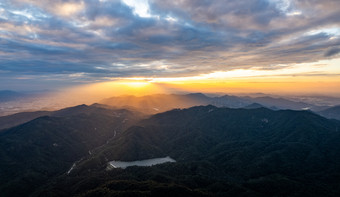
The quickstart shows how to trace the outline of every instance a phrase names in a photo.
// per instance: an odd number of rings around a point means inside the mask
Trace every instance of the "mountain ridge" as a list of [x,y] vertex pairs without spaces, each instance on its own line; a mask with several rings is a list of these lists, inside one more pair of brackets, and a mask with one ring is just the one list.
[[[106,192],[112,195],[127,194],[121,184],[131,184],[131,189],[136,195],[141,192],[149,195],[161,189],[172,194],[183,195],[187,193],[206,196],[225,195],[239,195],[266,196],[271,195],[292,196],[318,196],[322,195],[337,196],[340,192],[336,187],[338,182],[337,174],[340,174],[340,121],[331,120],[309,111],[283,110],[273,110],[263,107],[250,109],[218,107],[212,105],[198,106],[182,109],[175,109],[150,116],[127,110],[99,104],[81,105],[56,111],[57,116],[44,116],[0,132],[0,179],[4,184],[0,184],[0,190],[4,196],[49,196],[57,192],[59,196],[99,196]],[[108,170],[108,162],[114,160],[131,161],[155,158],[169,156],[177,161],[173,163],[167,163],[150,167],[132,167]],[[263,184],[275,189],[269,190],[258,188]],[[173,191],[171,185],[177,185]],[[285,187],[291,188],[288,192]]]
[[332,119],[335,119],[340,120],[340,105],[332,107],[331,107],[321,111],[318,111],[317,113],[324,116],[325,117]]
[[[266,108],[250,109],[219,108],[208,104],[208,106],[199,106],[186,109],[176,109],[154,115],[149,118],[142,120],[122,133],[116,140],[110,142],[100,149],[96,154],[81,162],[68,177],[69,181],[76,177],[88,178],[90,168],[91,176],[96,174],[108,180],[113,179],[119,181],[121,176],[145,181],[166,180],[195,190],[204,191],[209,195],[214,196],[213,190],[209,189],[215,181],[222,185],[229,183],[229,187],[234,189],[239,188],[237,195],[251,193],[256,196],[277,195],[289,196],[293,195],[302,196],[318,196],[327,194],[331,196],[337,196],[340,192],[336,187],[337,181],[336,174],[340,173],[340,133],[335,129],[340,126],[340,121],[330,120],[308,111],[281,110],[275,111]],[[176,163],[163,164],[152,167],[129,167],[124,170],[116,169],[105,173],[108,160],[130,161],[169,156],[177,161]],[[91,193],[105,190],[114,193],[115,191],[103,185],[90,188]],[[195,178],[199,177],[205,184],[193,186]],[[277,188],[272,190],[257,188],[258,184],[266,184],[268,188]],[[219,185],[218,190],[224,195],[230,194],[231,190],[225,191]],[[190,182],[182,182],[183,176]],[[291,187],[287,192],[284,187]],[[81,193],[85,191],[74,189]],[[313,192],[308,191],[313,187]]]
[[[125,109],[113,110],[82,105],[71,108],[64,109],[57,112],[57,116],[42,116],[17,126],[3,130],[0,134],[0,183],[0,190],[3,196],[25,196],[31,193],[36,189],[37,185],[43,184],[52,177],[58,176],[68,171],[72,164],[87,155],[94,149],[106,143],[139,119],[143,115]],[[15,189],[20,186],[20,190]]]
[[[146,111],[152,114],[170,110],[174,108],[186,108],[195,106],[200,105],[208,105],[210,104],[219,107],[242,108],[252,104],[253,103],[257,103],[265,107],[269,108],[288,109],[298,110],[309,109],[313,109],[314,111],[325,108],[322,106],[317,106],[312,104],[306,103],[299,101],[294,101],[283,98],[276,98],[267,96],[259,97],[251,97],[247,96],[239,97],[240,96],[227,95],[211,97],[205,95],[201,93],[192,93],[188,94],[160,94],[141,96],[140,97],[134,96],[122,96],[108,98],[99,102],[104,104],[118,107],[125,106],[130,106],[141,110],[142,111]],[[159,110],[152,110],[156,108]]]

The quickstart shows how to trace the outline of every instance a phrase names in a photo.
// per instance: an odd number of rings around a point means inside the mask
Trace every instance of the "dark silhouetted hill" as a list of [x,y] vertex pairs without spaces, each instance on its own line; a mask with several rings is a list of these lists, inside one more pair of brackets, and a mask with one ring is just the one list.
[[[80,163],[76,169],[68,176],[62,176],[57,179],[58,184],[51,184],[41,191],[46,194],[58,188],[63,192],[67,192],[63,188],[71,188],[72,192],[67,195],[81,194],[83,196],[101,195],[103,192],[112,195],[131,195],[131,190],[139,195],[152,196],[153,192],[158,191],[160,184],[165,184],[165,191],[175,194],[170,185],[183,188],[178,192],[197,192],[204,196],[298,196],[338,196],[340,192],[338,188],[340,169],[340,125],[339,121],[329,120],[308,111],[300,111],[286,110],[274,111],[265,108],[249,109],[239,109],[219,108],[212,106],[202,106],[182,110],[178,109],[154,115],[150,118],[142,121],[126,130],[116,139],[103,146],[93,155]],[[152,167],[129,167],[124,170],[120,169],[106,170],[109,161],[114,160],[131,161],[159,157],[170,156],[178,162],[159,165]],[[125,184],[131,185],[129,190],[123,189]],[[74,185],[77,181],[82,180],[83,184]],[[61,183],[65,178],[68,183]]]
[[50,112],[55,116],[44,116],[30,121],[24,124],[4,130],[0,134],[0,190],[1,196],[27,196],[39,186],[47,181],[52,177],[66,173],[71,168],[72,164],[89,154],[92,154],[91,151],[95,152],[95,148],[103,145],[141,118],[142,114],[123,109],[115,110],[90,106],[83,105],[69,108],[54,112]]

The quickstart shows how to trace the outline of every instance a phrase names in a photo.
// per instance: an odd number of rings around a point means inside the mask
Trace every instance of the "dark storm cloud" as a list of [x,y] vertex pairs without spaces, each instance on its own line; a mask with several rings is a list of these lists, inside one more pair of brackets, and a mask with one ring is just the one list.
[[0,3],[0,72],[12,73],[7,76],[63,74],[77,76],[87,80],[92,77],[98,79],[105,79],[110,77],[145,76],[161,77],[168,76],[187,76],[216,71],[224,71],[239,68],[248,68],[255,67],[270,70],[282,68],[282,64],[312,62],[332,57],[339,52],[340,38],[340,2],[336,0],[238,0],[228,1],[220,0],[208,1],[186,0],[149,0],[149,13],[145,16],[138,15],[138,8],[130,7],[120,0],[78,0],[11,0],[5,0]]
[[340,53],[340,48],[332,48],[325,53],[325,57],[329,57],[337,54]]

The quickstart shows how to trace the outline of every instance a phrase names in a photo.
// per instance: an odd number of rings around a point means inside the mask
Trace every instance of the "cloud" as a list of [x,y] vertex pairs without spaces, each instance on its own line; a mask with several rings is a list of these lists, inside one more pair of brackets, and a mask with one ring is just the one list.
[[339,53],[340,53],[340,48],[331,48],[331,49],[327,51],[324,55],[326,57],[330,57],[335,55]]
[[191,76],[218,71],[226,71],[236,69],[261,68],[265,70],[281,69],[283,64],[313,62],[332,57],[339,52],[340,38],[340,5],[338,0],[315,0],[311,1],[293,0],[233,0],[229,1],[219,0],[206,1],[186,0],[157,0],[141,1],[143,9],[137,10],[138,6],[131,0],[127,4],[119,0],[5,0],[0,3],[0,70],[14,76],[27,75],[47,75],[86,73],[78,77],[88,80],[92,77],[97,80],[118,77],[144,76],[143,77]]

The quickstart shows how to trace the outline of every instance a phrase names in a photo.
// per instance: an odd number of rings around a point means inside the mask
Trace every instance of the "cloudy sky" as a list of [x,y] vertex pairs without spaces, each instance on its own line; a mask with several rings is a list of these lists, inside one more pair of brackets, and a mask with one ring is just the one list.
[[126,78],[137,78],[154,81],[199,80],[208,79],[231,80],[237,78],[245,78],[250,82],[275,76],[285,80],[296,81],[297,78],[305,83],[318,81],[333,84],[332,89],[340,84],[340,0],[0,0],[0,89],[52,89],[81,84],[95,83]]

